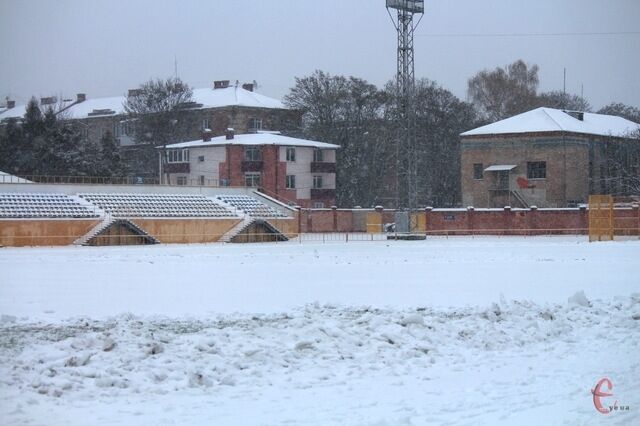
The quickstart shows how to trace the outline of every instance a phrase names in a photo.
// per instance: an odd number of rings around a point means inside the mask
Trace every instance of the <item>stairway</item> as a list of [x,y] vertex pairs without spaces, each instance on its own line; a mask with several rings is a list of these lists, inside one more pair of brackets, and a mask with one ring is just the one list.
[[243,220],[237,224],[223,235],[218,242],[223,242],[227,243],[231,241],[231,239],[253,223],[256,219],[248,215],[245,215]]
[[517,191],[513,190],[512,189],[511,193],[514,197],[521,205],[522,208],[529,208],[530,206],[529,204],[521,193]]
[[88,233],[74,241],[73,245],[87,245],[88,241],[110,226],[115,220],[110,214],[105,214],[103,220],[92,228]]
[[74,242],[73,244],[87,246],[92,238],[96,237],[110,226],[116,223],[120,222],[124,224],[152,243],[153,244],[159,244],[160,241],[132,222],[128,220],[124,219],[113,218],[111,215],[107,214],[103,220],[93,228],[85,235]]

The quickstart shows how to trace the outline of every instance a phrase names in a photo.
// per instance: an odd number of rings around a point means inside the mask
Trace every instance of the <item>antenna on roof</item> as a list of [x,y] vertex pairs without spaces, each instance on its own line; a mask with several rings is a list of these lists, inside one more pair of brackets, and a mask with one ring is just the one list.
[[254,89],[256,92],[259,86],[257,81],[255,80],[254,79],[252,83],[253,85]]
[[174,76],[177,81],[178,78],[178,68],[177,57],[174,53]]

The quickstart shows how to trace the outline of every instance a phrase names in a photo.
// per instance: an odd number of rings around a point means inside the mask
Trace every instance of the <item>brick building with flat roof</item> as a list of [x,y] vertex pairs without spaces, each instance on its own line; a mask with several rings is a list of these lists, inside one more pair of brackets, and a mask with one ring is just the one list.
[[538,108],[461,134],[461,184],[463,205],[478,207],[502,207],[507,205],[517,207],[565,207],[587,202],[589,194],[603,194],[626,195],[625,179],[630,175],[640,176],[640,125],[620,117],[547,108]]
[[262,192],[280,201],[310,208],[323,208],[335,205],[336,175],[336,150],[340,146],[327,143],[288,137],[275,132],[261,132],[246,134],[236,134],[233,129],[228,129],[225,136],[213,137],[211,132],[204,132],[202,139],[175,144],[167,145],[166,150],[159,148],[160,180],[173,185],[242,186],[259,188]]

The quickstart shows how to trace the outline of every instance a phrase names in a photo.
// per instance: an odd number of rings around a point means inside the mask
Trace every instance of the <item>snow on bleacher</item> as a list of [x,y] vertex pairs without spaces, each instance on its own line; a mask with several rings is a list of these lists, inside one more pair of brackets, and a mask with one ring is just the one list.
[[122,194],[100,193],[83,193],[78,195],[91,203],[95,204],[110,214],[115,217],[232,217],[236,216],[232,211],[210,199],[200,195],[166,194]]
[[79,203],[71,197],[63,194],[13,193],[0,193],[0,218],[91,218],[98,217],[99,214],[87,207]]
[[222,201],[245,212],[247,214],[252,217],[288,217],[287,215],[261,202],[253,197],[245,195],[228,195],[218,195],[217,198]]

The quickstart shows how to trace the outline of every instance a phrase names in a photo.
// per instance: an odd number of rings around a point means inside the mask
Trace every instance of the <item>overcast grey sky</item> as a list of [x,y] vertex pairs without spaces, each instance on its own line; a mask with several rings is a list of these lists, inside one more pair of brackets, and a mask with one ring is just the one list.
[[[111,0],[107,1],[79,0],[0,0],[0,96],[9,96],[21,103],[33,95],[88,93],[89,97],[120,95],[152,77],[167,77],[174,73],[174,54],[177,58],[179,76],[194,87],[207,87],[216,79],[258,81],[261,93],[281,98],[294,83],[294,77],[307,75],[317,68],[335,74],[354,75],[379,85],[394,77],[396,52],[395,33],[382,0],[181,0]],[[640,32],[640,0],[425,0],[426,12],[415,37],[416,77],[431,78],[460,97],[465,98],[467,79],[479,70],[504,65],[520,58],[540,66],[540,90],[563,89],[563,68],[567,67],[567,90],[579,94],[584,84],[584,94],[596,109],[615,100],[640,107],[640,34],[573,36],[459,36],[472,34]],[[455,34],[447,36],[431,36],[427,34]]]

